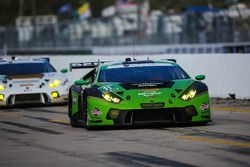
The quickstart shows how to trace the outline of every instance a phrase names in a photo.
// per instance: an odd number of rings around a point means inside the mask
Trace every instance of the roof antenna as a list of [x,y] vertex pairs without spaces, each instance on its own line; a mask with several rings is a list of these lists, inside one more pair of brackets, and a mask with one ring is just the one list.
[[135,61],[136,60],[135,53],[135,45],[134,47],[135,43],[134,45],[134,38],[133,40],[133,60]]
[[98,57],[98,62],[97,64],[99,67],[100,63],[100,59]]
[[6,57],[7,55],[7,46],[8,45],[4,44],[3,49],[3,56]]

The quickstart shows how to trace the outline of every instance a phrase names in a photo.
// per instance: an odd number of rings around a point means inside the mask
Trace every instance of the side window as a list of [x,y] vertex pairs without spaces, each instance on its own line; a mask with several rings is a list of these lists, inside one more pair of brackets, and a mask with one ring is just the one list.
[[94,69],[87,73],[82,79],[85,80],[90,83],[93,83],[95,79],[96,75],[96,68],[94,68]]

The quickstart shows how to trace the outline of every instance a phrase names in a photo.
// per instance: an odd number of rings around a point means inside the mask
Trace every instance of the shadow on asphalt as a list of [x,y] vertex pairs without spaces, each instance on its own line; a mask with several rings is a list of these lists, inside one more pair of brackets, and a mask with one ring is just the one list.
[[[88,130],[95,131],[102,131],[106,130],[110,131],[115,130],[128,130],[145,129],[153,129],[164,130],[166,128],[175,128],[186,127],[190,127],[207,126],[211,126],[211,123],[205,125],[202,123],[182,123],[180,124],[160,124],[156,125],[152,124],[146,125],[141,125],[125,126],[110,126],[94,127],[88,127]],[[77,127],[80,128],[85,128],[83,127]]]
[[157,156],[139,153],[131,152],[127,152],[123,151],[121,152],[113,152],[105,153],[105,155],[107,155],[109,159],[119,164],[121,164],[127,166],[142,166],[146,167],[151,166],[175,166],[182,167],[180,166],[191,167],[195,167],[197,166],[193,165],[177,161],[168,159],[161,157],[157,157]]
[[2,106],[1,105],[0,110],[3,109],[19,109],[34,108],[47,107],[62,106],[67,106],[67,103],[53,104],[42,104],[38,103],[40,104],[20,104],[12,106]]

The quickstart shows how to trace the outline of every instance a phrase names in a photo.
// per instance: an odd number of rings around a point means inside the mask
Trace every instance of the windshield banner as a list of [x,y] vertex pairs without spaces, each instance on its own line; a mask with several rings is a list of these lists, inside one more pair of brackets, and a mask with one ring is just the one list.
[[121,86],[125,89],[127,90],[132,89],[140,89],[155,88],[171,88],[173,86],[174,82],[172,81],[168,81],[164,82],[153,82],[137,83],[123,83],[119,85]]

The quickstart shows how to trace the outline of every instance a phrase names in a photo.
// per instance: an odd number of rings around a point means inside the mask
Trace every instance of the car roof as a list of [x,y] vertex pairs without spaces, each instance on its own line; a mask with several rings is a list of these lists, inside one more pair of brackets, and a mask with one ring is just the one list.
[[0,65],[7,64],[18,64],[29,63],[33,64],[31,63],[48,63],[47,60],[43,59],[20,59],[10,60],[4,59],[0,59]]
[[130,66],[131,67],[140,67],[145,66],[143,67],[148,66],[148,67],[151,66],[175,66],[177,65],[175,61],[174,63],[174,60],[170,59],[172,60],[153,60],[155,61],[151,60],[136,60],[130,61],[132,60],[126,61],[117,61],[101,64],[100,67],[101,69],[118,68],[125,68]]

